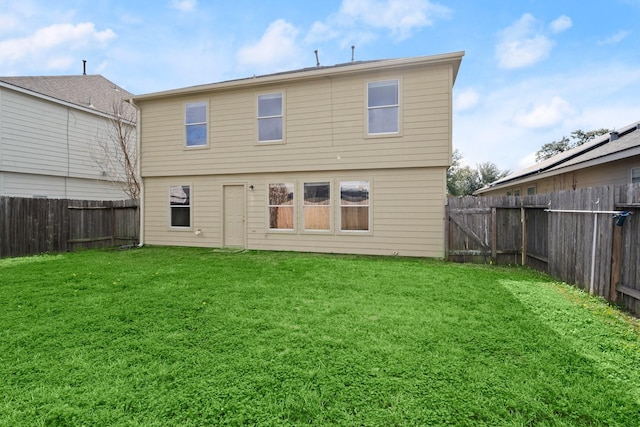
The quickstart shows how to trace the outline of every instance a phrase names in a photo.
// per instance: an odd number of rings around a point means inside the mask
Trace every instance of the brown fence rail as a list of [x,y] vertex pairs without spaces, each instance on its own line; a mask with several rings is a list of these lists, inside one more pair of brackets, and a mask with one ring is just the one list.
[[[458,262],[490,262],[498,264],[521,264],[546,272],[558,279],[575,285],[593,294],[621,304],[636,314],[640,314],[640,277],[637,270],[640,265],[640,185],[632,184],[624,186],[611,186],[528,196],[482,197],[449,198],[447,208],[447,259]],[[632,213],[626,217],[622,212]]]
[[31,255],[48,252],[62,252],[85,248],[94,248],[133,244],[138,243],[139,235],[138,206],[136,201],[93,201],[53,199],[0,197],[0,257],[7,257]]

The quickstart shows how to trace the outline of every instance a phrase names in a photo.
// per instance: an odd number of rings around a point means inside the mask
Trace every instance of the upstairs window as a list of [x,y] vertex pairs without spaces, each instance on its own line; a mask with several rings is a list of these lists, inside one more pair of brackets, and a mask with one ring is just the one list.
[[274,230],[294,230],[294,184],[290,183],[273,183],[269,185],[269,202],[268,206],[269,214],[269,229]]
[[368,83],[367,99],[368,111],[368,134],[372,135],[377,134],[383,134],[398,133],[399,129],[399,80],[388,80],[384,81],[372,82]]
[[640,183],[640,167],[636,167],[638,168],[632,168],[631,171],[631,183]]
[[303,204],[304,216],[304,229],[308,231],[329,231],[331,227],[331,207],[330,182],[310,182],[304,184],[304,200]]
[[282,141],[283,137],[283,93],[273,93],[273,94],[258,95],[258,142]]
[[188,103],[185,107],[185,124],[186,146],[189,147],[203,146],[207,144],[207,102],[197,102],[195,103]]
[[341,231],[369,231],[370,198],[369,181],[348,181],[340,183],[340,205]]
[[191,214],[190,203],[190,186],[186,185],[182,186],[171,186],[169,190],[170,208],[170,223],[171,227],[190,227]]

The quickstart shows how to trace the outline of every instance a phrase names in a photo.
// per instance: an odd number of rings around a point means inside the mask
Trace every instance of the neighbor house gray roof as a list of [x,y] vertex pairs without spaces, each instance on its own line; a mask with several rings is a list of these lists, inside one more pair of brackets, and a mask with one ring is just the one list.
[[[38,94],[106,114],[113,115],[114,111],[114,103],[131,98],[132,94],[100,75],[70,75],[68,76],[35,76],[13,77],[0,77],[0,82]],[[125,108],[132,108],[127,104]]]
[[608,162],[621,159],[640,155],[640,122],[619,129],[598,137],[589,142],[582,145],[558,154],[534,165],[516,172],[498,180],[479,190],[474,194],[481,194],[486,191],[509,186],[522,182],[526,182]]

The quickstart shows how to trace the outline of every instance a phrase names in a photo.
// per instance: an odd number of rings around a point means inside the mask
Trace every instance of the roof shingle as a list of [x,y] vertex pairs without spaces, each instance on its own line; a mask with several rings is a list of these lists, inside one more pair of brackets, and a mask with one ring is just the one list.
[[[33,92],[86,108],[94,109],[99,112],[114,115],[114,103],[131,98],[132,94],[100,75],[71,75],[69,76],[35,76],[13,77],[0,77],[0,81]],[[127,103],[125,108],[133,108]]]

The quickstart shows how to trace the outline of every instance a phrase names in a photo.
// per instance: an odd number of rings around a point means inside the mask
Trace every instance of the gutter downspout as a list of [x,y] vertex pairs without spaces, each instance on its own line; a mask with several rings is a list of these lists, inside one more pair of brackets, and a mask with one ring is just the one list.
[[140,177],[139,211],[139,242],[138,247],[143,247],[144,245],[145,215],[144,202],[145,198],[144,187],[144,181],[141,174],[141,162],[142,158],[141,145],[141,112],[139,107],[132,98],[127,101],[135,108],[137,113],[136,118],[136,137],[137,165],[136,165],[138,177]]

